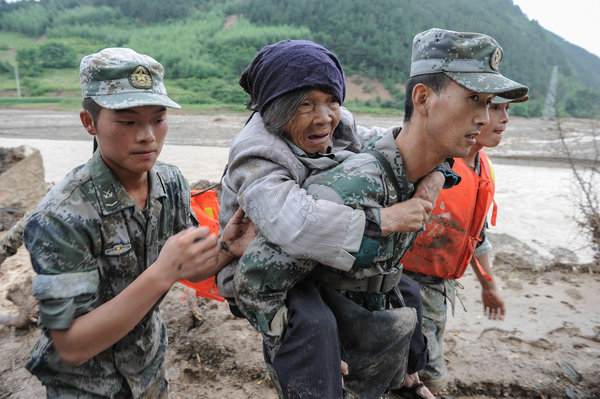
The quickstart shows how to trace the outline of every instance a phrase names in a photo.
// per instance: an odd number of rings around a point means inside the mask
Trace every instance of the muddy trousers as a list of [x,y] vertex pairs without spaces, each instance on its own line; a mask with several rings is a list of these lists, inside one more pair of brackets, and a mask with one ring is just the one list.
[[267,338],[263,342],[266,363],[272,377],[278,388],[280,397],[287,398],[341,399],[343,397],[341,367],[341,350],[336,319],[328,306],[324,303],[318,290],[314,283],[303,281],[288,291],[287,304],[289,311],[289,319],[287,328],[279,347],[273,350]]
[[[423,292],[429,291],[426,295],[428,300],[424,301],[425,316],[423,323],[423,332],[427,337],[430,354],[430,358],[428,363],[421,373],[422,380],[434,388],[444,383],[448,376],[448,372],[445,360],[443,354],[443,342],[447,317],[446,319],[447,304],[441,301],[445,298],[436,291],[432,290],[425,286],[422,288]],[[437,300],[430,300],[435,296]]]
[[425,368],[429,360],[429,352],[427,348],[427,339],[422,330],[423,322],[423,304],[419,284],[404,273],[401,278],[398,287],[402,295],[404,301],[404,305],[415,309],[417,314],[417,323],[415,329],[411,338],[408,359],[407,370],[407,374],[412,374]]
[[454,303],[456,295],[455,281],[416,273],[407,272],[406,274],[419,283],[420,287],[423,304],[423,333],[427,339],[427,344],[429,352],[429,360],[424,369],[420,372],[421,378],[427,385],[436,389],[444,384],[448,377],[448,372],[443,353],[443,341],[447,317],[447,311],[449,302],[454,315]]

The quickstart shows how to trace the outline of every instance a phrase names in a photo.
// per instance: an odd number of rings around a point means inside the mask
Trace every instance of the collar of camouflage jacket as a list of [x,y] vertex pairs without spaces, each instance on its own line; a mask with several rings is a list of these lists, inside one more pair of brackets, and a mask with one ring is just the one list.
[[[99,151],[96,151],[89,162],[90,173],[91,179],[95,189],[100,206],[104,215],[108,215],[136,205],[120,182],[102,158]],[[155,166],[148,172],[149,192],[149,196],[156,198],[164,197],[167,195],[161,179],[158,175]]]

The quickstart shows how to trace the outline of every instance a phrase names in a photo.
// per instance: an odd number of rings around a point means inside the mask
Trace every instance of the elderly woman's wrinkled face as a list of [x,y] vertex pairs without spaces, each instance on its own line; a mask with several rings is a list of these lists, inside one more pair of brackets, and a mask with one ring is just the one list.
[[290,140],[307,153],[311,153],[324,152],[331,143],[333,133],[339,122],[341,116],[340,103],[335,97],[319,90],[312,90],[304,99],[296,111],[293,117],[284,125],[284,130]]

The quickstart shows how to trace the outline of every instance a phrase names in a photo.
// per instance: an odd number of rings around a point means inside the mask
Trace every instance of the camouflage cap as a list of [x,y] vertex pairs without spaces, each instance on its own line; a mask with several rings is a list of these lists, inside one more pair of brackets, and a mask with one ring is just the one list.
[[148,55],[140,54],[129,48],[106,48],[97,53],[84,56],[80,64],[80,80],[82,87],[83,98],[90,97],[102,107],[110,109],[121,109],[142,106],[156,105],[177,108],[182,108],[167,96],[167,92],[163,82],[164,70],[161,64]]
[[509,99],[523,98],[529,92],[527,87],[505,77],[498,72],[503,55],[502,47],[491,37],[480,33],[458,32],[436,28],[432,28],[416,35],[413,40],[410,76],[442,72],[460,85],[476,92],[501,95]]
[[528,101],[530,97],[527,95],[525,96],[520,98],[514,99],[509,99],[499,96],[494,96],[492,100],[492,103],[496,104],[513,103],[518,103]]

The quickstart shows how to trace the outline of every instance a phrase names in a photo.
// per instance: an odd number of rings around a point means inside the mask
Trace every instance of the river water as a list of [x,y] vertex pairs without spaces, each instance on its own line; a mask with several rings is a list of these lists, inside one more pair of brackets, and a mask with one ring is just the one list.
[[[566,250],[573,252],[579,262],[590,262],[593,257],[588,236],[580,231],[577,222],[581,215],[575,203],[577,192],[573,183],[573,172],[561,157],[552,123],[534,119],[514,118],[507,130],[505,140],[498,148],[488,151],[494,162],[496,178],[496,200],[499,209],[496,227],[490,227],[490,232],[507,234],[530,245],[543,255],[551,258]],[[86,161],[92,153],[92,141],[82,128],[76,113],[49,111],[32,111],[0,109],[0,147],[12,147],[24,144],[40,149],[44,162],[46,182],[57,182],[72,168]],[[169,116],[170,129],[160,160],[177,165],[191,183],[201,180],[218,181],[227,162],[228,150],[231,140],[244,123],[249,115],[200,115],[174,114]],[[398,123],[398,118],[358,115],[357,122],[365,126],[391,126]],[[573,139],[592,136],[585,123],[571,120],[563,123]],[[589,154],[582,154],[583,163],[589,162]],[[590,149],[589,141],[586,141],[585,152]]]

